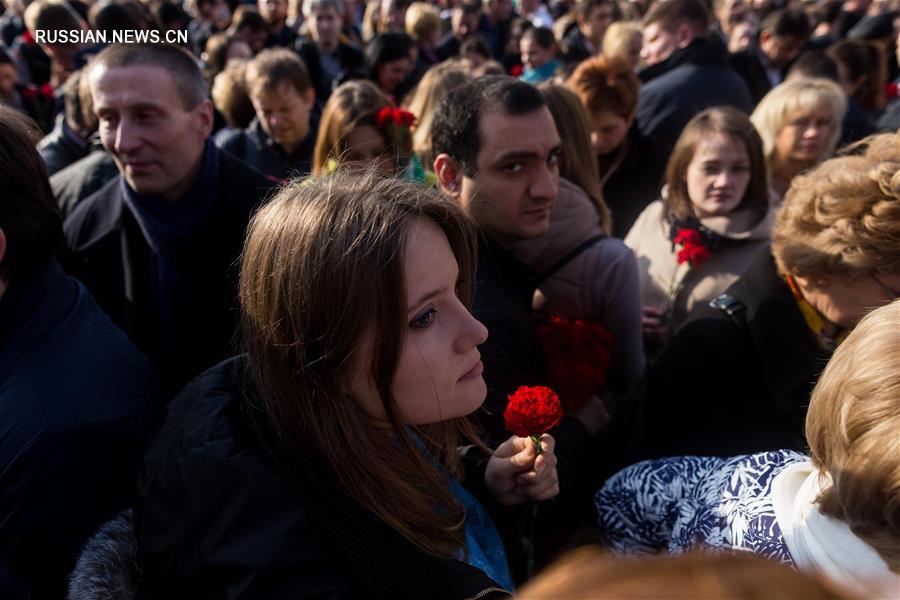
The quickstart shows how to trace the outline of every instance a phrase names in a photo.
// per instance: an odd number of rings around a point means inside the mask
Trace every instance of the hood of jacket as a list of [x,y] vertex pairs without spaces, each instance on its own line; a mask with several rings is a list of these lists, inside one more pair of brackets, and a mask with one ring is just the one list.
[[515,257],[536,273],[540,273],[551,267],[554,263],[587,238],[602,233],[599,223],[599,214],[585,191],[575,184],[560,177],[559,191],[551,215],[550,225],[547,234],[537,238],[515,242],[510,251]]

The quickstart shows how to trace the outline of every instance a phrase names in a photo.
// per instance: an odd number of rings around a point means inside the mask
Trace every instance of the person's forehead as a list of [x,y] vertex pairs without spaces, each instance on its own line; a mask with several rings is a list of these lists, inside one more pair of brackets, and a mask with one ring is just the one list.
[[174,76],[158,65],[136,65],[108,67],[101,65],[92,70],[90,76],[90,85],[95,102],[114,99],[120,103],[131,104],[144,103],[170,105],[172,109],[182,108]]
[[254,102],[261,103],[291,103],[299,101],[302,99],[293,85],[288,81],[281,81],[273,86],[267,87],[260,85],[255,86],[251,91],[251,97]]
[[479,123],[480,145],[479,154],[487,152],[487,157],[490,161],[497,155],[513,152],[534,152],[538,154],[544,154],[559,145],[560,141],[552,116],[546,107],[541,107],[533,111],[512,116],[500,110],[485,111],[482,115]]

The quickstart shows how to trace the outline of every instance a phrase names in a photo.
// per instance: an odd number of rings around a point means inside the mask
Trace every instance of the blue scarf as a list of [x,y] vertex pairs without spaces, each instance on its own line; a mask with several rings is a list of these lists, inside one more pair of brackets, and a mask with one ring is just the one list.
[[120,174],[120,180],[125,204],[134,216],[151,250],[155,289],[155,306],[162,335],[167,342],[171,342],[171,333],[176,325],[173,309],[191,285],[191,275],[184,272],[184,254],[199,227],[204,223],[216,199],[218,192],[220,164],[220,153],[211,138],[207,138],[199,172],[192,188],[184,197],[175,202],[160,197],[140,194],[130,188]]
[[[507,591],[512,592],[515,588],[510,574],[504,546],[492,520],[480,502],[438,463],[437,468],[446,476],[450,491],[465,511],[465,528],[466,548],[461,548],[456,558],[480,570]],[[437,462],[417,434],[410,429],[410,435],[420,450],[433,462]]]
[[524,82],[536,85],[544,82],[551,78],[561,66],[561,62],[555,59],[534,69],[526,67],[519,79]]
[[[507,591],[512,592],[515,588],[511,577],[503,544],[492,520],[480,502],[453,477],[449,477],[450,490],[463,507],[466,513],[465,530],[466,543],[468,551],[464,561],[470,565],[482,571]],[[459,559],[464,558],[461,551]]]

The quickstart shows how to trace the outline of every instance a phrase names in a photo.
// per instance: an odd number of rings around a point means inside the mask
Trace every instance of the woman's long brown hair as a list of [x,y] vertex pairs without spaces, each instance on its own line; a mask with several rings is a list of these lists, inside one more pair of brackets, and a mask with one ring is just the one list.
[[563,150],[560,157],[560,175],[580,187],[591,199],[598,213],[600,227],[606,235],[611,235],[612,219],[602,193],[596,156],[590,140],[591,123],[588,114],[575,93],[561,85],[551,84],[543,84],[539,87],[547,102],[562,142]]
[[[405,426],[391,390],[405,336],[407,308],[403,257],[408,228],[415,219],[431,219],[445,232],[460,269],[459,295],[466,304],[470,300],[475,242],[473,225],[461,208],[435,191],[411,183],[364,174],[338,174],[284,187],[251,221],[241,262],[240,285],[242,324],[252,379],[260,393],[262,409],[279,445],[295,460],[316,460],[333,476],[340,489],[427,554],[454,557],[464,546],[464,512],[447,487],[447,472],[458,476],[461,470],[456,448],[463,437],[480,444],[466,418],[418,427]],[[356,368],[370,371],[390,426],[377,426],[350,395],[350,382]],[[370,365],[358,364],[361,339],[372,339]],[[411,432],[418,436],[434,460],[419,450]]]

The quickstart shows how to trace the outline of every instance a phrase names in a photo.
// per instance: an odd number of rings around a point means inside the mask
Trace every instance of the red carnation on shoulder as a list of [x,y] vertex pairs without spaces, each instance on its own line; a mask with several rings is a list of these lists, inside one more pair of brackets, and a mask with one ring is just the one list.
[[557,425],[564,414],[557,394],[549,388],[544,386],[523,386],[518,388],[516,392],[508,396],[509,402],[504,412],[505,427],[514,434],[520,437],[530,437],[536,446],[537,453],[540,454],[540,436]]

